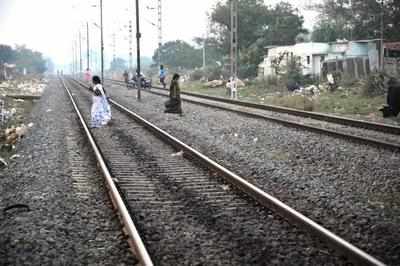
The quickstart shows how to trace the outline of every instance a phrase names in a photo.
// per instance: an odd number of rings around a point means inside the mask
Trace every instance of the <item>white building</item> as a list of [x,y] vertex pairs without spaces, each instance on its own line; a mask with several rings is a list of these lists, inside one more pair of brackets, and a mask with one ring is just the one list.
[[262,63],[259,63],[258,76],[275,76],[274,61],[281,56],[280,66],[284,66],[291,57],[298,57],[302,66],[304,75],[309,75],[320,76],[323,71],[339,71],[343,72],[347,71],[355,75],[368,73],[370,70],[379,69],[379,40],[362,40],[358,41],[341,41],[329,43],[319,43],[315,42],[299,43],[288,46],[270,46],[266,47],[266,54]]

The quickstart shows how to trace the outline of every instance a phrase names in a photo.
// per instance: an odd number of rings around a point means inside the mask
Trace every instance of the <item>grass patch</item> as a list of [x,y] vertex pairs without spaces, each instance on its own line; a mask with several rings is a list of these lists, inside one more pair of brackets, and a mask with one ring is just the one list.
[[[238,90],[238,94],[239,100],[247,101],[264,104],[268,104],[281,106],[303,110],[344,115],[357,115],[364,116],[381,117],[381,113],[377,110],[385,103],[385,96],[366,97],[358,87],[331,92],[323,92],[312,99],[301,95],[291,95],[285,88],[274,85],[270,85],[265,82],[259,82],[254,82]],[[226,93],[225,87],[211,88],[204,87],[201,82],[185,82],[182,86],[183,91],[194,92],[208,95],[224,97],[229,97]]]

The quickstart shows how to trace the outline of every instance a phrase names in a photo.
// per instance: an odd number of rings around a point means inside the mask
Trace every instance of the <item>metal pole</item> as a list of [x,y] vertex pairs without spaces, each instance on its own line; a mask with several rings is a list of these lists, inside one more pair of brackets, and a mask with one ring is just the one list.
[[90,52],[89,48],[90,50],[89,45],[89,26],[88,22],[86,22],[87,34],[87,70],[91,69],[90,68]]
[[205,69],[206,65],[206,38],[204,38],[203,43],[203,70]]
[[129,71],[132,71],[133,65],[133,60],[132,45],[133,41],[132,32],[133,32],[132,27],[132,22],[133,21],[129,20]]
[[103,2],[104,1],[100,0],[100,21],[101,39],[101,80],[104,84],[104,48],[103,31]]
[[[231,49],[230,53],[231,57],[231,66],[230,66],[232,81],[234,85],[232,86],[236,86],[237,72],[237,38],[238,40],[237,32],[237,28],[238,16],[237,18],[238,13],[237,4],[237,0],[230,0],[231,31],[231,37],[230,35],[231,43]],[[231,92],[231,97],[232,95],[232,90]]]
[[384,4],[383,0],[381,0],[381,56],[380,54],[381,60],[381,70],[383,73],[384,69]]
[[158,0],[158,4],[157,8],[158,12],[158,24],[157,22],[158,30],[158,59],[159,67],[162,63],[162,54],[161,50],[162,42],[162,4],[161,0]]
[[79,64],[80,73],[79,73],[81,76],[83,64],[82,63],[82,49],[81,34],[81,30],[79,30],[79,55],[80,59]]
[[116,54],[116,35],[115,31],[112,35],[113,39],[113,60],[115,64]]
[[138,79],[138,84],[137,88],[138,88],[137,92],[137,96],[138,100],[141,100],[141,77],[140,72],[141,74],[140,65],[140,36],[141,38],[139,23],[139,2],[140,1],[136,0],[136,30],[137,48],[137,71],[136,75],[138,76],[137,81]]
[[74,43],[72,43],[72,56],[71,71],[71,75],[74,75],[74,53],[75,55],[74,48]]
[[78,70],[78,42],[76,38],[74,42],[75,44],[75,56],[74,54],[75,60],[75,75],[77,74]]

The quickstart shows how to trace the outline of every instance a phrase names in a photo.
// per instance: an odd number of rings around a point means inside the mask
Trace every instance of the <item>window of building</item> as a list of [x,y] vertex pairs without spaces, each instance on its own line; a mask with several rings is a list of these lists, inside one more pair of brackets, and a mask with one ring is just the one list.
[[307,63],[309,66],[310,62],[310,56],[307,56]]

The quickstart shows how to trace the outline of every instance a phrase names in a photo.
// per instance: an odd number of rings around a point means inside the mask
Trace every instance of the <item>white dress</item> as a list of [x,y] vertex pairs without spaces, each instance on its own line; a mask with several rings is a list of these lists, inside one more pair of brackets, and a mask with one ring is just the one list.
[[111,119],[111,109],[104,91],[102,86],[101,84],[97,84],[94,88],[94,92],[96,90],[100,91],[101,95],[98,96],[94,95],[92,97],[93,103],[91,109],[91,127],[97,127],[95,128],[101,127],[107,124]]

